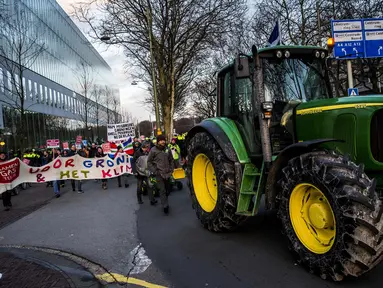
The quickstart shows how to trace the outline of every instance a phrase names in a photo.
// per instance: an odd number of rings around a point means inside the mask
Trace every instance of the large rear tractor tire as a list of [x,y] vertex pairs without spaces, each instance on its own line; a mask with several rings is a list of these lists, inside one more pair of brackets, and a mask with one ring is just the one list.
[[236,215],[237,199],[235,187],[236,183],[234,172],[234,163],[229,160],[213,137],[203,131],[195,135],[190,139],[188,147],[188,167],[187,171],[190,184],[190,191],[194,208],[197,216],[205,228],[211,231],[220,232],[233,230],[248,218],[247,217]]
[[291,249],[297,257],[298,261],[310,271],[322,277],[340,281],[346,276],[352,276],[357,277],[368,271],[378,264],[383,259],[383,221],[382,216],[383,206],[375,190],[376,182],[372,180],[364,173],[362,165],[358,166],[346,157],[338,155],[334,152],[316,151],[293,158],[283,170],[283,175],[279,183],[281,191],[277,198],[278,204],[278,216],[281,220],[283,232],[287,237]]

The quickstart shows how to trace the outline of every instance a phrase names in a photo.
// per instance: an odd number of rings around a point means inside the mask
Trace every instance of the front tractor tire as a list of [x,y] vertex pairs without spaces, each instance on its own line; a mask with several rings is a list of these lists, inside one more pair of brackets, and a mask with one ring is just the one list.
[[218,232],[231,231],[238,227],[247,217],[236,215],[237,199],[235,188],[236,182],[234,172],[234,163],[227,158],[221,148],[211,135],[205,132],[199,132],[192,137],[189,141],[188,150],[188,165],[187,170],[192,201],[197,216],[204,227],[211,231]]
[[282,223],[282,231],[286,236],[291,249],[297,257],[298,261],[310,271],[322,277],[340,281],[346,276],[352,276],[357,277],[370,270],[382,260],[383,254],[383,221],[382,216],[383,206],[375,190],[376,180],[370,180],[363,170],[363,166],[358,166],[347,158],[332,152],[318,151],[301,155],[290,160],[288,164],[283,170],[283,175],[278,184],[281,192],[277,198],[278,204],[278,216]]

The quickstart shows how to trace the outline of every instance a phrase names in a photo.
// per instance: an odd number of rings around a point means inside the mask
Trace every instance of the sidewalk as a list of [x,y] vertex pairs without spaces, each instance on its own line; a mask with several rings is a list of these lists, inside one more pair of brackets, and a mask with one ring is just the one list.
[[42,288],[40,287],[49,288],[97,288],[102,286],[98,280],[88,271],[84,268],[70,260],[60,256],[39,251],[35,251],[21,248],[0,248],[0,288]]
[[[4,211],[4,208],[2,204],[2,200],[0,200],[0,229],[12,223],[36,210],[50,202],[55,197],[52,186],[47,188],[45,183],[43,184],[32,184],[32,187],[29,187],[25,190],[20,190],[19,195],[13,196],[11,200],[13,205],[11,211]],[[61,194],[62,194],[69,190],[70,182],[68,182],[64,188],[61,188]]]

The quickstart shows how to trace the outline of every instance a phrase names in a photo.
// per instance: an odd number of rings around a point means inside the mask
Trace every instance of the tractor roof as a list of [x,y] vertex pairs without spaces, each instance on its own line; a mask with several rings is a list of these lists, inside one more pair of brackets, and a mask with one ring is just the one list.
[[[267,47],[259,49],[258,52],[259,54],[263,54],[277,50],[289,49],[290,50],[318,50],[327,51],[327,49],[322,47],[316,46],[309,46],[291,45],[276,45],[278,46]],[[224,71],[225,71],[229,68],[230,68],[234,65],[234,61],[233,59],[230,63],[222,67],[218,72],[218,74],[219,74]],[[251,52],[250,54],[246,54],[249,56],[252,56]]]

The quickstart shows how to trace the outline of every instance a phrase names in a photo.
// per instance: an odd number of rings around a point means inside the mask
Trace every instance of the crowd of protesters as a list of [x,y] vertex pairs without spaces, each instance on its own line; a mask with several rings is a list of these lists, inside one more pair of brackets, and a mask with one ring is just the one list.
[[[151,163],[148,163],[151,171],[147,171],[152,175],[157,175],[157,184],[160,188],[160,194],[165,214],[168,210],[167,198],[163,196],[167,190],[167,181],[172,169],[180,167],[180,160],[185,158],[186,151],[184,151],[184,135],[175,135],[168,145],[164,146],[164,137],[142,139],[138,138],[133,138],[133,149],[132,153],[127,153],[133,156],[133,172],[137,179],[137,197],[138,203],[142,204],[142,186],[145,182],[148,187],[147,177],[143,177],[138,174],[136,169],[134,163],[139,157],[144,155],[148,156],[150,151],[152,151]],[[36,167],[44,166],[58,157],[70,157],[76,155],[86,158],[99,158],[108,155],[113,158],[119,153],[124,153],[122,145],[117,147],[117,151],[114,155],[106,154],[100,146],[93,142],[91,146],[80,145],[80,147],[74,144],[68,149],[28,149],[22,154],[20,150],[15,152],[11,150],[7,152],[0,152],[0,162],[4,162],[16,157],[19,157],[22,161],[31,166]],[[61,188],[65,187],[65,180],[57,180],[46,183],[47,187],[52,187],[56,197],[59,198]],[[2,193],[3,205],[6,211],[10,210],[12,206],[11,199],[14,189]],[[77,187],[77,193],[84,193],[82,186],[82,180],[73,180],[72,178],[71,183],[72,191],[75,192]],[[125,188],[129,188],[128,178],[128,174],[124,174],[117,177],[117,181],[118,187],[122,187],[122,181],[123,179]],[[170,155],[173,163],[162,163],[165,158],[157,157],[164,151]],[[107,189],[108,179],[101,179],[101,189]],[[152,193],[149,193],[150,203],[153,205],[157,203]],[[162,167],[167,167],[167,173],[160,175],[163,171]],[[159,138],[161,143],[156,143]],[[156,167],[160,167],[157,172]],[[157,164],[152,164],[156,161]]]

